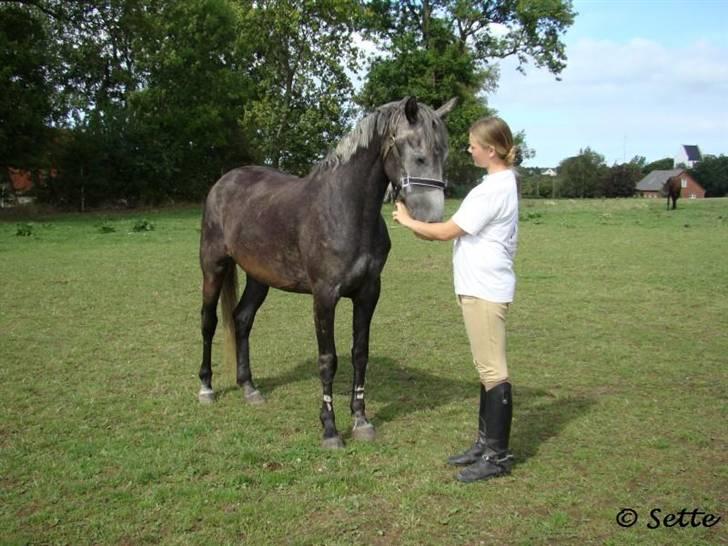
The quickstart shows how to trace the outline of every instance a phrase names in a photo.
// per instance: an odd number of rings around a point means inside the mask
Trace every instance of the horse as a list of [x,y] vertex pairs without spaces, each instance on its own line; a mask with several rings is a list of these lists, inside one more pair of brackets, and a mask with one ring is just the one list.
[[662,190],[663,195],[667,195],[667,210],[670,210],[670,202],[672,199],[672,210],[676,210],[676,202],[681,194],[681,180],[680,176],[675,176],[668,179],[664,184]]
[[[240,167],[224,174],[211,188],[204,204],[200,244],[200,264],[203,276],[201,322],[203,349],[198,398],[201,403],[213,403],[211,348],[217,324],[216,310],[219,298],[226,332],[234,342],[225,346],[235,353],[237,385],[242,389],[244,401],[255,405],[266,401],[253,382],[249,359],[249,336],[256,314],[271,287],[285,291],[312,294],[322,396],[320,419],[323,429],[322,448],[345,447],[335,423],[332,388],[338,362],[334,338],[335,308],[342,297],[353,301],[353,337],[352,350],[353,384],[350,403],[353,439],[373,440],[376,430],[366,417],[364,390],[369,351],[370,325],[380,294],[380,276],[392,244],[380,208],[390,180],[399,199],[405,203],[414,218],[429,222],[441,220],[444,210],[444,167],[448,152],[448,136],[443,118],[455,107],[455,98],[435,110],[410,97],[383,105],[365,117],[303,179],[263,166]],[[237,303],[237,266],[247,274],[243,295]]]

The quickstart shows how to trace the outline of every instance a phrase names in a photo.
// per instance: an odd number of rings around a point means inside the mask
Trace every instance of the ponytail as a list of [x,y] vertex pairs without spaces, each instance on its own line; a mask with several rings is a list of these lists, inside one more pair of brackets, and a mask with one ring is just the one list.
[[522,158],[520,147],[514,144],[503,159],[510,166],[518,164]]

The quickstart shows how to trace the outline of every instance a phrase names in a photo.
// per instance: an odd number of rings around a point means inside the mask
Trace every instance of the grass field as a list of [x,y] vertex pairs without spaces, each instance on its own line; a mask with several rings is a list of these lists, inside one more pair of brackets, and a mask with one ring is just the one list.
[[[0,347],[2,415],[0,422],[0,544],[416,544],[728,544],[727,388],[728,338],[728,200],[680,201],[676,211],[665,212],[663,200],[528,201],[522,202],[517,298],[509,317],[509,362],[515,389],[512,446],[518,462],[511,477],[469,485],[457,483],[444,458],[471,443],[476,423],[477,381],[451,285],[451,245],[421,241],[391,222],[391,207],[383,208],[393,242],[374,323],[367,386],[367,410],[379,434],[374,444],[350,440],[350,301],[341,301],[337,320],[338,372],[334,392],[339,426],[348,445],[336,453],[320,450],[320,394],[310,297],[272,291],[257,320],[251,338],[252,370],[268,404],[247,407],[222,363],[219,336],[213,358],[218,402],[202,407],[196,399],[201,348],[199,329],[198,209],[0,219]],[[714,526],[656,527],[653,509],[661,516],[695,508],[724,518]],[[632,528],[620,528],[615,519],[623,508],[633,508],[640,518]],[[154,230],[133,231],[145,219]]]

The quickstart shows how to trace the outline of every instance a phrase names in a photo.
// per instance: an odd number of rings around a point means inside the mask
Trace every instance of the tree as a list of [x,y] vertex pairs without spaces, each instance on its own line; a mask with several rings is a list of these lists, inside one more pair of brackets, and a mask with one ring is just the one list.
[[147,2],[140,0],[112,0],[94,3],[53,0],[26,0],[11,2],[6,3],[21,4],[35,16],[42,19],[48,36],[47,42],[50,51],[43,62],[44,81],[52,90],[52,110],[45,123],[54,129],[53,140],[44,147],[49,163],[58,168],[58,177],[46,179],[45,184],[52,186],[39,188],[41,195],[60,203],[77,204],[86,200],[91,204],[117,196],[124,191],[130,168],[136,158],[129,154],[128,122],[130,118],[128,98],[145,84],[146,76],[138,67],[137,58],[141,51],[136,36],[146,36],[148,28],[144,25],[150,20]]
[[48,61],[49,38],[43,23],[43,19],[27,7],[13,4],[0,4],[0,94],[0,171],[4,176],[9,166],[30,169],[49,167],[45,163],[44,151],[50,137],[48,126],[52,110],[52,87],[46,76]]
[[531,60],[538,67],[545,67],[554,74],[559,74],[565,66],[566,56],[560,37],[573,22],[575,14],[570,0],[555,0],[548,2],[540,0],[523,0],[516,2],[508,0],[499,0],[477,3],[464,0],[376,0],[369,4],[375,19],[374,29],[391,41],[407,34],[413,34],[424,50],[430,50],[437,41],[442,39],[442,28],[447,29],[460,53],[468,52],[478,66],[488,65],[495,59],[502,59],[512,56],[518,58],[520,70]]
[[728,194],[728,156],[722,155],[719,156],[707,155],[694,167],[687,172],[706,190],[706,197],[722,197]]
[[263,163],[300,175],[306,173],[315,161],[345,133],[353,114],[350,100],[353,90],[346,68],[355,69],[358,65],[358,52],[352,34],[361,24],[359,3],[352,0],[326,0],[318,2],[299,0],[266,0],[246,3],[242,11],[242,33],[253,52],[248,74],[255,83],[252,95],[245,105],[243,124],[254,147],[253,153]]
[[622,164],[615,165],[605,170],[602,176],[600,194],[604,197],[632,197],[635,192],[637,182],[643,177],[642,172],[639,162],[631,162]]
[[542,169],[535,167],[525,168],[521,167],[519,171],[520,192],[523,197],[540,198],[545,198],[552,197],[554,192],[554,185],[556,177],[542,174]]
[[[539,67],[544,66],[557,75],[564,67],[566,58],[560,36],[573,22],[574,14],[569,0],[557,0],[547,3],[531,0],[516,2],[502,0],[475,4],[464,0],[400,1],[377,0],[368,4],[371,33],[379,39],[388,55],[379,55],[372,61],[364,87],[356,98],[357,103],[368,109],[412,94],[436,108],[454,96],[459,98],[459,106],[448,118],[448,127],[451,138],[448,178],[469,185],[483,174],[474,167],[467,152],[469,127],[476,119],[493,113],[483,95],[497,86],[498,70],[491,64],[495,60],[516,55],[521,69],[531,60]],[[517,139],[523,144],[524,135],[520,133]]]
[[644,169],[647,163],[646,157],[637,155],[630,160],[628,164],[637,166],[640,170],[641,171]]
[[673,158],[667,157],[647,164],[642,167],[642,172],[644,175],[648,174],[654,170],[669,170],[673,169],[674,163]]
[[189,199],[201,197],[224,171],[252,160],[252,153],[241,123],[245,109],[253,94],[254,84],[246,71],[252,60],[252,48],[247,45],[245,36],[240,33],[242,23],[238,9],[225,0],[190,0],[183,2],[165,0],[155,3],[156,9],[148,22],[149,32],[138,45],[144,54],[139,62],[146,76],[145,86],[129,96],[128,122],[124,129],[131,144],[128,154],[134,158],[133,177],[143,198],[154,200],[169,197]]
[[[0,75],[17,82],[20,56],[25,55],[24,67],[35,67],[48,107],[32,106],[36,129],[54,125],[64,131],[52,146],[59,174],[41,193],[47,198],[66,203],[79,203],[81,192],[89,205],[121,197],[154,202],[168,198],[198,198],[223,171],[246,162],[266,163],[301,175],[343,134],[350,119],[352,87],[344,68],[355,67],[358,53],[351,35],[357,26],[360,3],[353,0],[328,0],[313,3],[302,0],[111,0],[96,2],[53,0],[0,0],[3,13],[18,14],[48,35],[42,40],[6,16],[1,23],[29,38],[26,43],[3,47],[3,52],[17,52],[17,59],[3,59]],[[3,86],[2,108],[14,114],[15,127],[2,123],[0,140],[31,143],[36,151],[41,140],[12,110],[19,102]],[[24,98],[36,100],[23,88]]]
[[[352,87],[347,70],[355,70],[360,59],[353,32],[375,35],[393,52],[395,63],[374,63],[362,105],[374,106],[415,93],[435,107],[454,96],[461,97],[460,108],[449,119],[452,141],[451,168],[465,180],[478,175],[465,151],[469,124],[489,111],[480,91],[492,89],[498,73],[488,65],[489,59],[519,54],[558,73],[565,58],[559,35],[574,17],[568,0],[554,0],[547,9],[533,0],[492,2],[475,9],[465,1],[412,2],[339,0],[113,0],[91,2],[60,0],[0,0],[0,85],[0,162],[58,166],[58,175],[41,188],[43,196],[58,203],[90,205],[123,198],[138,201],[198,198],[223,171],[246,162],[263,163],[302,175],[346,132],[353,117]],[[499,23],[503,32],[495,33],[490,23]]]
[[588,148],[581,150],[579,155],[563,160],[558,167],[560,182],[560,193],[562,197],[577,197],[581,198],[598,197],[602,195],[602,186],[600,182],[604,176],[607,169],[604,163],[604,157]]

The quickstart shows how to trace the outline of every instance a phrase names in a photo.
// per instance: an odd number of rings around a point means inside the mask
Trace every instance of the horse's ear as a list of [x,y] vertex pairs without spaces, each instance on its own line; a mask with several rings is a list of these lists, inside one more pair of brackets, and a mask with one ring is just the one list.
[[445,117],[454,109],[457,104],[457,97],[454,97],[446,103],[436,110],[436,114],[441,118]]
[[405,109],[405,114],[410,124],[416,123],[417,119],[418,108],[419,108],[416,97],[412,96],[406,100]]

